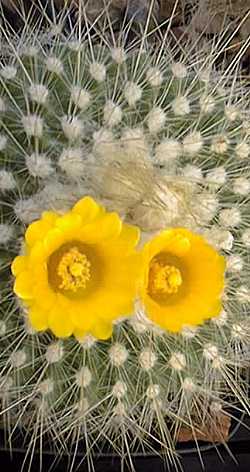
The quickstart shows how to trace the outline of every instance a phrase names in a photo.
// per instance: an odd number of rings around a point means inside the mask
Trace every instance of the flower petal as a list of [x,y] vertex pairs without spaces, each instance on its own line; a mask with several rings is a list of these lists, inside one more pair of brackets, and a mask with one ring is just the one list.
[[52,291],[48,285],[36,284],[33,290],[34,290],[34,298],[38,301],[39,305],[44,311],[48,311],[55,305],[57,301],[57,297],[56,293]]
[[86,330],[81,329],[77,328],[74,328],[73,334],[77,340],[81,341],[87,334]]
[[48,327],[47,313],[39,307],[37,306],[32,306],[29,310],[28,316],[32,327],[37,331],[43,331],[49,328]]
[[97,216],[104,211],[103,207],[96,203],[92,198],[87,196],[78,201],[74,206],[72,210],[72,212],[77,214],[80,215],[84,224],[89,223],[94,220]]
[[28,257],[26,256],[17,256],[13,261],[11,266],[11,270],[13,275],[16,276],[27,269],[28,265]]
[[112,335],[113,328],[112,323],[106,322],[102,320],[97,320],[97,322],[93,326],[90,331],[90,334],[99,339],[105,340],[110,338]]
[[119,251],[120,256],[122,254],[123,256],[135,248],[139,241],[140,237],[140,230],[138,227],[127,224],[123,224],[122,227],[119,237],[113,244],[112,246],[112,250]]
[[15,281],[14,287],[14,291],[16,295],[25,300],[26,299],[32,299],[33,297],[33,290],[34,282],[31,277],[29,272],[27,271],[22,271],[17,277]]
[[54,306],[52,310],[50,312],[48,318],[48,325],[51,330],[55,335],[56,336],[60,338],[68,337],[73,334],[74,329],[73,322],[72,324],[71,319],[67,311],[65,311],[60,307]]
[[82,224],[82,220],[81,216],[77,214],[73,214],[72,212],[69,212],[64,215],[58,218],[56,222],[56,227],[58,228],[65,233],[69,231],[69,230],[74,232],[76,230],[80,228]]
[[165,252],[170,253],[176,256],[182,256],[189,251],[190,247],[190,241],[188,237],[189,232],[181,231],[180,227],[175,229],[171,229],[163,231],[157,236],[145,245],[145,249],[149,249],[149,257],[151,258],[160,253]]
[[43,245],[47,255],[51,254],[61,246],[65,241],[65,239],[62,231],[58,228],[54,228],[49,231],[46,236],[43,240]]
[[115,213],[108,213],[98,219],[97,221],[85,226],[79,231],[78,236],[81,241],[92,244],[100,243],[105,242],[109,239],[117,238],[120,234],[122,229],[122,222],[118,214],[114,212]]
[[39,240],[41,240],[41,238],[45,237],[47,233],[51,228],[51,224],[48,222],[43,220],[39,220],[30,224],[26,231],[25,236],[26,243],[31,247]]

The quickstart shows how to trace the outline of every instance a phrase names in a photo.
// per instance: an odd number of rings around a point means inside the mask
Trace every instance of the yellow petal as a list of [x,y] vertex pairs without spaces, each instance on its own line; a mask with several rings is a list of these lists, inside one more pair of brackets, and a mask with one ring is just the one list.
[[51,254],[61,246],[65,241],[63,233],[59,228],[55,228],[50,230],[46,236],[43,241],[43,245],[47,255]]
[[71,308],[71,319],[74,324],[75,330],[77,329],[82,330],[88,332],[93,323],[97,316],[99,307],[97,306],[96,301],[93,296],[93,298],[84,299],[78,302],[72,303]]
[[98,215],[104,211],[104,209],[94,201],[91,197],[87,196],[78,201],[74,206],[72,210],[72,212],[77,214],[80,215],[84,224],[88,223],[94,220],[97,216]]
[[56,337],[57,336],[58,338],[62,338],[71,336],[74,330],[74,327],[68,312],[64,311],[60,306],[58,307],[55,306],[50,312],[48,318],[48,323],[49,327]]
[[119,238],[116,239],[112,245],[112,249],[121,253],[119,254],[124,256],[124,255],[133,250],[138,243],[140,238],[140,229],[137,227],[132,225],[126,224],[123,223],[121,231],[119,235]]
[[108,339],[112,336],[113,328],[112,323],[106,322],[102,320],[96,320],[95,326],[94,324],[89,333],[98,339],[104,340]]
[[190,241],[188,237],[188,232],[181,232],[179,228],[175,229],[171,229],[163,231],[157,236],[152,240],[145,245],[145,249],[149,249],[149,257],[153,257],[157,254],[164,252],[172,254],[176,256],[182,256],[189,251],[190,247]]
[[46,257],[46,252],[43,243],[40,241],[39,241],[32,247],[31,248],[29,254],[29,264],[32,269],[33,267],[33,266],[37,264],[41,264],[46,263],[47,258]]
[[38,241],[45,237],[47,233],[51,228],[51,224],[46,221],[40,220],[39,220],[30,224],[26,231],[25,236],[26,243],[30,246],[32,246]]
[[54,212],[50,211],[44,211],[42,214],[42,220],[46,221],[49,225],[50,223],[51,228],[53,227],[58,217],[60,217],[60,215]]
[[121,231],[122,227],[122,221],[117,213],[106,213],[103,217],[99,218],[91,224],[85,226],[79,231],[78,236],[81,241],[91,244],[102,243],[107,241],[107,239],[113,239],[118,237]]
[[26,299],[32,299],[33,297],[33,291],[34,281],[31,276],[31,274],[27,271],[22,271],[17,277],[15,281],[14,287],[14,291],[16,295],[25,300]]
[[48,285],[36,284],[34,287],[34,299],[38,300],[39,305],[43,310],[48,311],[57,303],[57,297],[56,293],[53,292]]
[[73,212],[68,212],[68,213],[64,215],[57,219],[56,223],[56,227],[60,229],[63,233],[69,230],[76,230],[80,228],[82,224],[82,219],[80,215],[72,213]]
[[48,329],[48,327],[47,312],[43,311],[40,307],[36,306],[32,306],[29,310],[28,316],[32,327],[37,331],[43,331],[47,329]]
[[112,265],[112,260],[106,263],[106,268],[105,279],[102,285],[103,292],[105,290],[109,297],[109,301],[106,302],[108,307],[112,306],[114,302],[116,303],[120,301],[120,306],[128,307],[121,310],[116,316],[120,316],[131,312],[136,297],[138,292],[138,287],[141,281],[141,266],[142,264],[140,254],[136,254],[130,257],[125,261],[120,258],[115,259]]
[[77,328],[74,328],[73,335],[74,333],[75,338],[79,341],[81,341],[87,334],[86,330],[81,329]]
[[13,261],[11,266],[11,270],[13,275],[16,276],[27,269],[28,267],[28,257],[26,256],[17,256]]

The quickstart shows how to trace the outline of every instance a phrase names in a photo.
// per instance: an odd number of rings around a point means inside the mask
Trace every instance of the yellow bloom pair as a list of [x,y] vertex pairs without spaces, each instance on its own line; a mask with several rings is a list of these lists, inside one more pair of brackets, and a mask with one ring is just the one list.
[[66,337],[74,334],[77,338],[89,333],[101,340],[111,337],[113,321],[122,316],[131,316],[133,312],[135,299],[139,297],[149,318],[167,330],[178,331],[185,324],[199,324],[208,318],[216,316],[221,308],[221,294],[224,283],[224,258],[220,255],[200,237],[185,229],[171,229],[164,231],[147,243],[141,251],[136,250],[140,235],[139,228],[123,223],[117,213],[110,213],[89,197],[84,197],[67,213],[62,216],[53,212],[44,212],[41,219],[31,224],[25,233],[25,254],[15,258],[12,265],[12,272],[15,277],[14,291],[23,301],[28,308],[29,320],[34,329],[38,331],[49,329],[58,337]]

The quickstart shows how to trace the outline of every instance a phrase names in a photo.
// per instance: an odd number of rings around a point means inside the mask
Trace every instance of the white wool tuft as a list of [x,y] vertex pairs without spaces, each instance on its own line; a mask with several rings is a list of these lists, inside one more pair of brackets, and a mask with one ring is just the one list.
[[153,384],[149,386],[146,391],[146,395],[150,400],[154,400],[156,398],[160,395],[160,386],[157,384]]
[[51,56],[47,58],[46,63],[46,67],[48,71],[54,73],[59,76],[62,74],[63,74],[63,65],[61,61],[61,60],[54,56]]
[[221,225],[225,227],[234,227],[238,226],[241,221],[241,214],[238,208],[228,208],[230,209],[225,209],[220,211],[219,216],[219,220]]
[[196,390],[197,386],[194,381],[193,381],[191,377],[185,377],[182,383],[182,387],[184,391],[189,392],[194,392]]
[[228,138],[224,135],[219,135],[221,136],[215,136],[217,137],[213,138],[211,146],[211,151],[217,154],[224,154],[228,150],[229,142]]
[[40,393],[44,396],[51,394],[54,390],[54,381],[50,378],[48,378],[40,382],[39,386],[38,384],[38,389]]
[[157,357],[154,351],[153,351],[149,348],[144,348],[146,349],[142,350],[139,356],[139,363],[142,368],[143,369],[147,371],[153,368],[157,360]]
[[213,323],[217,326],[222,327],[220,326],[225,326],[227,324],[228,318],[227,312],[224,310],[222,310],[220,314],[217,316],[212,318],[211,321]]
[[105,65],[97,62],[92,62],[94,63],[90,64],[89,70],[90,74],[94,80],[95,79],[98,83],[100,83],[104,81],[106,77],[106,69]]
[[118,159],[117,158],[118,145],[117,143],[114,136],[113,132],[104,128],[102,128],[93,133],[93,154],[96,155],[104,160],[110,161]]
[[83,123],[78,117],[74,116],[68,117],[69,116],[64,116],[61,121],[61,124],[64,134],[69,141],[73,141],[77,140],[82,137],[84,129],[84,127]]
[[225,116],[228,121],[231,122],[235,121],[240,115],[240,111],[239,110],[236,106],[232,105],[227,105],[225,108]]
[[114,366],[119,367],[123,365],[126,361],[128,357],[128,352],[125,346],[120,343],[116,342],[118,343],[113,344],[109,350],[109,356],[111,364],[116,365]]
[[84,350],[88,350],[89,349],[95,345],[97,341],[97,339],[91,335],[85,335],[84,337],[78,338],[77,339],[77,340],[81,346]]
[[156,162],[162,165],[175,160],[181,155],[182,149],[181,145],[177,140],[165,138],[160,144],[156,146],[155,151],[155,158]]
[[250,229],[246,229],[242,234],[242,238],[241,238],[244,245],[248,248],[250,248]]
[[203,351],[203,355],[207,360],[211,360],[211,361],[217,358],[218,356],[218,348],[214,345],[210,343],[209,343],[205,345],[205,347]]
[[164,110],[159,107],[155,107],[153,108],[152,108],[148,115],[147,120],[147,124],[149,131],[151,134],[155,134],[159,132],[163,127],[166,121],[166,115],[164,111]]
[[54,171],[51,161],[46,155],[47,154],[37,154],[33,153],[32,155],[26,157],[25,161],[29,172],[33,177],[46,178],[50,176]]
[[214,195],[207,192],[205,192],[198,195],[197,201],[194,202],[194,206],[193,209],[195,213],[195,215],[202,221],[200,222],[208,223],[213,219],[216,214],[218,210],[219,205],[218,198]]
[[111,49],[111,56],[114,61],[118,64],[120,65],[126,61],[126,53],[124,49],[120,47],[115,47]]
[[200,132],[192,132],[183,139],[183,151],[185,154],[192,155],[197,154],[202,149],[203,143],[202,137]]
[[186,97],[182,96],[180,96],[173,100],[173,101],[171,105],[173,111],[176,116],[184,116],[190,113],[190,105],[189,101]]
[[41,84],[32,84],[29,88],[29,93],[31,100],[37,103],[42,105],[46,103],[49,93],[48,89],[45,85]]
[[27,355],[24,350],[20,350],[22,349],[15,351],[10,355],[10,361],[11,365],[15,368],[19,368],[23,366],[26,363],[27,359]]
[[181,79],[186,77],[187,75],[187,70],[186,66],[182,63],[180,62],[176,62],[178,63],[173,63],[171,67],[172,72],[175,77]]
[[75,377],[76,381],[76,385],[81,388],[89,386],[92,380],[92,376],[91,372],[88,367],[84,366],[76,373]]
[[169,360],[169,364],[172,369],[179,371],[183,370],[186,366],[186,360],[185,355],[180,352],[176,352],[172,354]]
[[146,76],[147,80],[152,87],[158,87],[162,84],[163,80],[163,75],[159,68],[157,67],[150,67],[147,71],[147,72]]
[[239,302],[243,304],[248,303],[250,303],[250,291],[248,287],[243,285],[241,285],[236,291],[236,296]]
[[5,65],[7,66],[2,66],[2,68],[0,70],[0,74],[4,79],[9,80],[13,80],[16,76],[17,72],[17,68],[13,66],[11,66]]
[[231,334],[232,338],[240,340],[244,340],[245,336],[245,331],[243,327],[239,324],[234,324],[232,325]]
[[218,186],[225,184],[227,176],[225,168],[222,166],[215,168],[207,173],[206,178],[206,180],[209,182],[207,183],[215,184],[220,185]]
[[234,238],[231,232],[214,225],[209,229],[204,230],[203,233],[210,244],[213,245],[216,249],[221,250],[230,251],[232,248],[234,240]]
[[212,96],[202,95],[199,101],[200,105],[200,108],[203,113],[210,113],[214,110],[215,106],[215,101],[213,97]]
[[35,114],[29,114],[31,115],[23,116],[22,119],[22,123],[25,131],[28,137],[32,137],[33,136],[37,138],[41,138],[43,134],[43,128],[44,122],[43,118]]
[[201,181],[203,178],[202,170],[197,166],[191,164],[187,164],[182,170],[182,175],[188,179],[189,179],[192,181]]
[[149,147],[142,129],[140,128],[136,128],[132,129],[128,128],[122,134],[121,141],[123,148],[124,153],[130,160],[135,159],[147,159],[149,155]]
[[115,384],[112,389],[112,395],[118,399],[122,398],[126,394],[127,390],[127,384],[126,386],[125,382],[118,380]]
[[141,99],[142,95],[142,88],[137,84],[133,82],[127,82],[125,86],[124,93],[125,99],[126,97],[127,102],[130,107],[134,107],[139,100]]
[[249,179],[242,177],[240,177],[236,179],[235,180],[233,183],[233,190],[236,194],[244,196],[249,194],[250,192],[250,180],[247,180]]
[[226,265],[227,271],[232,272],[239,272],[242,270],[243,266],[243,260],[241,256],[239,255],[233,254],[229,256],[228,256],[226,261]]
[[236,156],[240,159],[247,159],[250,153],[250,145],[245,142],[240,142],[235,148],[235,152]]
[[111,100],[108,100],[105,105],[104,108],[103,115],[104,113],[104,122],[108,127],[112,127],[117,125],[121,122],[122,118],[122,110],[120,106],[116,104]]
[[60,342],[54,342],[48,346],[46,352],[45,357],[48,363],[51,364],[58,362],[61,360],[62,360],[64,353],[63,347]]
[[71,99],[72,101],[79,109],[84,110],[88,107],[91,101],[91,96],[90,92],[87,91],[80,87],[76,86],[73,86],[71,90]]
[[83,153],[83,149],[79,148],[65,148],[62,152],[59,158],[58,164],[62,171],[66,173],[68,177],[74,180],[77,180],[83,176],[86,166],[84,159]]
[[12,173],[5,170],[0,170],[0,192],[2,192],[12,190],[16,187],[16,183]]
[[9,242],[14,236],[14,227],[8,224],[0,223],[0,244],[5,244]]

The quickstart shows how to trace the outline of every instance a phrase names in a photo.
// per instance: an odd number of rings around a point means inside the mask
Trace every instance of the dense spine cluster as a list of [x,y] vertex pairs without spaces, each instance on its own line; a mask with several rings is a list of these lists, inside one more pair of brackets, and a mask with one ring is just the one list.
[[[147,44],[146,36],[132,49],[125,47],[121,37],[110,46],[100,37],[95,43],[89,35],[73,31],[68,39],[62,34],[54,35],[48,46],[45,34],[27,34],[18,44],[5,36],[8,53],[0,64],[0,272],[1,307],[0,312],[0,392],[4,424],[10,435],[18,426],[28,431],[30,454],[45,434],[52,437],[59,452],[70,451],[72,440],[77,444],[84,439],[84,452],[89,457],[104,444],[123,457],[139,450],[163,449],[170,461],[175,461],[173,453],[181,426],[197,428],[206,422],[215,422],[215,411],[224,411],[232,401],[241,410],[249,410],[244,368],[249,365],[250,322],[249,249],[250,245],[249,212],[250,170],[249,166],[250,140],[249,94],[231,69],[223,72],[215,69],[216,50],[191,60],[196,50],[176,55],[168,46],[167,36],[162,39],[163,45],[155,54]],[[66,211],[83,195],[92,195],[110,209],[119,211],[124,220],[140,226],[145,237],[166,227],[184,226],[204,235],[210,243],[226,257],[227,265],[224,309],[219,316],[198,327],[187,326],[178,335],[165,332],[145,318],[142,306],[136,306],[134,316],[115,324],[112,338],[104,343],[93,338],[57,340],[51,333],[36,333],[29,325],[25,310],[14,296],[10,265],[15,256],[21,253],[25,228],[45,210]]]

